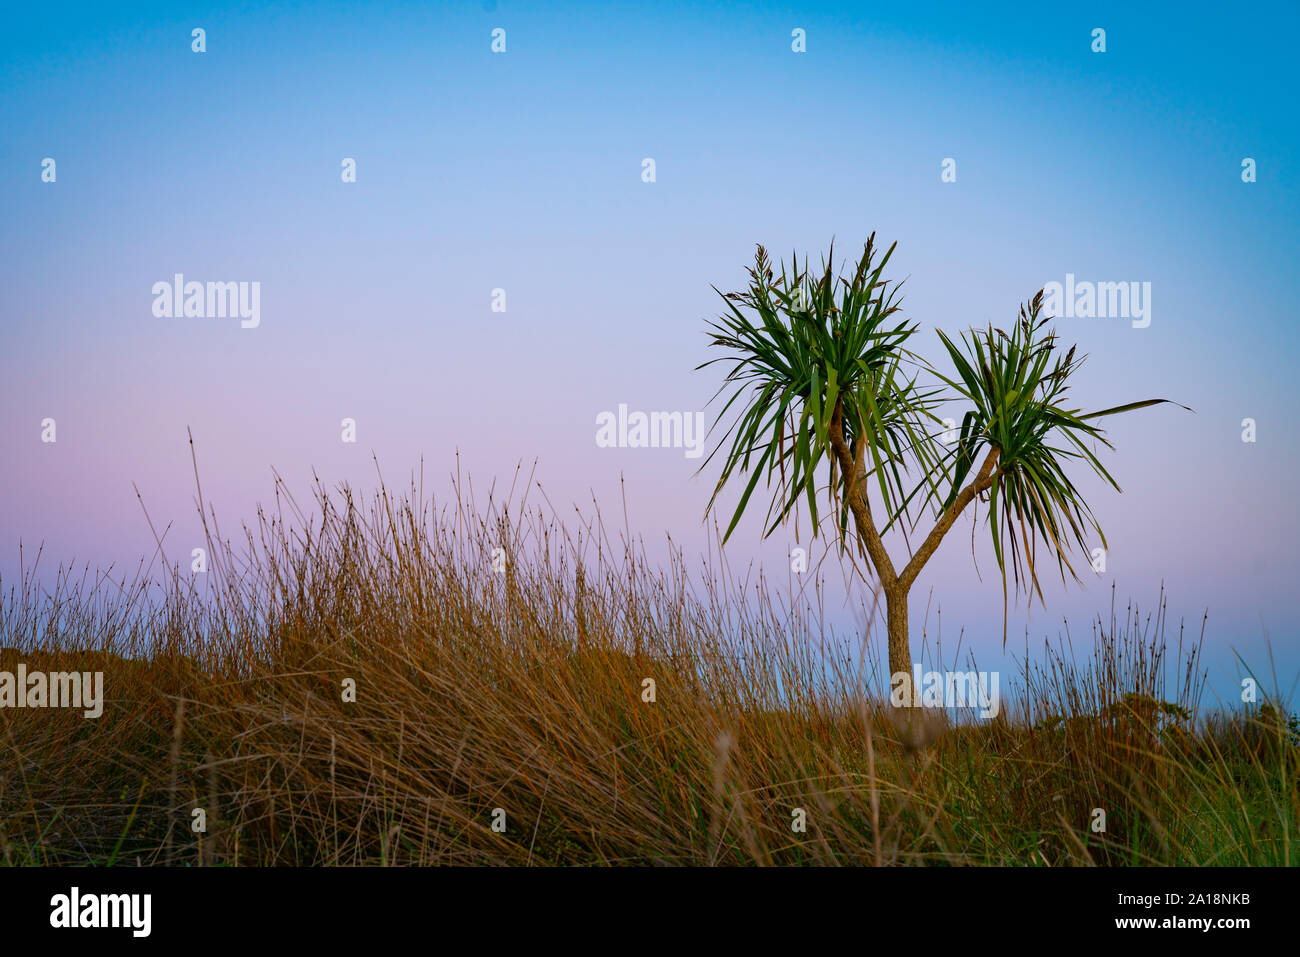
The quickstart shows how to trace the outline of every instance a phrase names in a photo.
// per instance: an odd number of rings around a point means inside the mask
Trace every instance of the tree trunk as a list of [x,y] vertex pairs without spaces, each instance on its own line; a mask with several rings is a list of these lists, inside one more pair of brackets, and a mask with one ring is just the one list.
[[999,448],[991,445],[978,473],[969,486],[959,492],[901,573],[896,572],[873,521],[867,491],[867,472],[865,464],[865,442],[855,439],[852,448],[845,440],[841,397],[837,399],[829,424],[830,443],[839,466],[846,504],[853,515],[859,539],[878,575],[885,598],[888,639],[889,679],[892,690],[895,675],[901,675],[899,693],[904,701],[913,704],[912,667],[908,630],[908,593],[912,584],[943,538],[969,503],[993,484],[995,468],[1001,454]]
[[902,674],[903,701],[911,703],[912,699],[911,679],[912,669],[908,629],[908,596],[905,588],[895,585],[885,589],[889,671],[890,687],[894,688],[895,676]]

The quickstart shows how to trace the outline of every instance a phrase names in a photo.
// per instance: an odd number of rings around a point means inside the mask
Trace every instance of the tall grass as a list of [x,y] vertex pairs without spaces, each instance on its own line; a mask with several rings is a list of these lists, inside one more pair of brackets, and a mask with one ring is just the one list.
[[[611,539],[598,512],[562,521],[532,478],[482,503],[458,476],[445,506],[423,494],[422,481],[395,495],[382,485],[368,501],[319,484],[305,511],[277,478],[275,505],[231,541],[200,497],[210,566],[202,577],[141,564],[133,579],[58,571],[51,590],[40,588],[34,562],[0,602],[0,669],[103,670],[108,694],[103,717],[87,721],[78,710],[0,710],[0,857],[6,864],[387,865],[428,864],[1289,864],[1299,816],[1296,742],[1280,706],[1198,720],[1200,638],[1168,650],[1163,598],[1152,621],[1133,610],[1093,629],[1091,658],[1061,647],[1024,666],[1012,707],[985,724],[894,709],[876,692],[880,676],[825,635],[819,590],[798,601],[763,580],[734,575],[720,550],[694,573],[679,552],[655,569],[627,530]],[[206,830],[194,831],[196,807],[206,816]]]

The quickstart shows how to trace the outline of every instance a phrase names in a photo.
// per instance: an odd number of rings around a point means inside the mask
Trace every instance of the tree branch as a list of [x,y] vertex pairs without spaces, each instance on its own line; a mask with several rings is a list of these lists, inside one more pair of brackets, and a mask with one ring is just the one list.
[[869,501],[865,491],[865,447],[861,441],[855,443],[856,449],[850,450],[843,437],[842,403],[838,398],[829,425],[829,434],[832,448],[837,458],[845,488],[845,499],[853,516],[861,539],[883,585],[887,588],[893,588],[899,580],[872,517]]
[[959,493],[957,497],[945,511],[898,578],[899,583],[905,590],[911,585],[966,506],[978,495],[990,487],[994,478],[994,469],[1001,451],[996,447],[991,447],[975,479]]

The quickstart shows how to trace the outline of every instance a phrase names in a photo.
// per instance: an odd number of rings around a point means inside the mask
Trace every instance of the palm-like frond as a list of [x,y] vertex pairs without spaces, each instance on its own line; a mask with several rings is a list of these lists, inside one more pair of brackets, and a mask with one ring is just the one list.
[[701,468],[724,451],[723,470],[708,506],[711,510],[721,489],[736,473],[751,473],[723,539],[734,530],[760,480],[780,475],[768,509],[764,535],[771,535],[803,498],[808,504],[815,534],[818,523],[815,475],[823,458],[830,460],[830,496],[838,509],[841,532],[848,523],[831,438],[832,428],[856,454],[860,448],[866,474],[875,477],[887,510],[892,517],[904,501],[903,456],[916,457],[930,473],[934,464],[933,441],[923,425],[937,399],[935,390],[922,390],[903,368],[915,359],[903,346],[917,328],[905,321],[892,319],[900,308],[899,285],[881,279],[894,248],[893,244],[878,258],[873,233],[851,275],[836,279],[833,246],[819,273],[811,274],[806,256],[801,268],[797,255],[775,275],[766,250],[759,245],[746,291],[720,294],[728,311],[712,324],[712,344],[730,354],[703,362],[697,369],[722,361],[730,366],[716,396],[728,396],[714,426],[720,425],[735,407],[736,415]]
[[999,329],[969,330],[956,343],[942,331],[938,333],[957,371],[955,380],[935,371],[937,376],[975,407],[964,415],[956,447],[940,461],[939,471],[949,489],[943,508],[953,501],[974,464],[990,449],[998,449],[997,460],[987,491],[987,519],[1004,589],[1004,639],[1008,563],[1011,568],[1017,594],[1022,586],[1043,600],[1036,568],[1039,546],[1056,559],[1063,582],[1067,573],[1079,581],[1068,555],[1073,545],[1087,552],[1089,535],[1106,548],[1104,532],[1066,471],[1073,460],[1081,460],[1118,492],[1119,486],[1088,445],[1091,440],[1111,447],[1102,430],[1088,420],[1171,401],[1152,398],[1086,414],[1066,405],[1070,377],[1085,360],[1072,347],[1063,358],[1056,350],[1055,333],[1043,331],[1047,320],[1041,317],[1043,294],[1041,290],[1021,312],[1010,335]]

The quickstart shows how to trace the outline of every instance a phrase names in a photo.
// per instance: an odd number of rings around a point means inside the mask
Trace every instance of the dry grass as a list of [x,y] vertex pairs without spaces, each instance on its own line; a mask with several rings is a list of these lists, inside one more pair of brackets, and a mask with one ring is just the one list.
[[[1131,611],[1094,630],[1092,658],[1077,666],[1063,649],[1023,671],[1013,712],[981,725],[899,713],[864,690],[876,681],[821,636],[817,595],[802,607],[774,595],[765,582],[737,581],[719,552],[695,575],[680,556],[653,570],[626,534],[615,544],[597,515],[571,535],[551,509],[512,492],[481,507],[457,479],[453,501],[441,509],[416,487],[359,504],[345,487],[330,495],[322,486],[309,516],[278,483],[275,508],[230,543],[205,511],[210,566],[205,577],[141,568],[133,581],[61,572],[48,592],[26,571],[0,607],[0,668],[104,670],[108,701],[98,721],[54,709],[0,711],[0,859],[7,863],[336,864],[1260,864],[1289,863],[1298,817],[1296,749],[1281,709],[1195,724],[1198,640],[1167,663],[1163,600],[1153,622]],[[1106,810],[1106,832],[1091,831],[1093,808]],[[195,807],[205,810],[206,833],[190,830]],[[806,832],[792,830],[794,808],[806,811]],[[505,832],[492,829],[496,808],[504,809]],[[647,677],[655,681],[655,701],[643,701]],[[355,682],[355,702],[343,700],[346,681]]]

